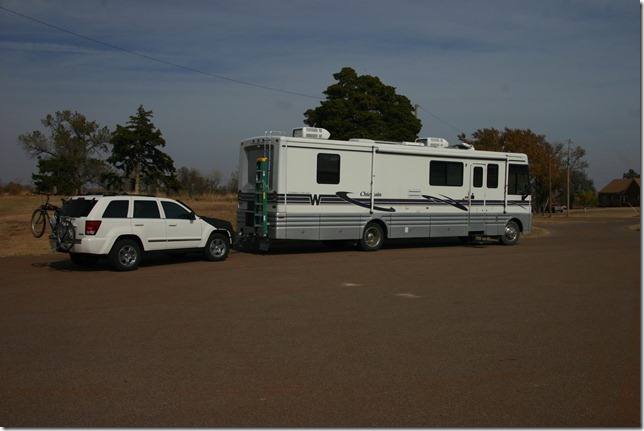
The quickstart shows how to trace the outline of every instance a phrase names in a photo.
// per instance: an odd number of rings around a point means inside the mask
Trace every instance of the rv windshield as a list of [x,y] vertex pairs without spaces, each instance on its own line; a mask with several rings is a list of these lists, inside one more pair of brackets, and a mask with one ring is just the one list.
[[509,167],[508,190],[508,194],[526,196],[530,194],[529,181],[529,165],[524,165],[510,164]]
[[269,189],[272,188],[273,182],[272,176],[273,166],[273,162],[272,157],[273,153],[272,146],[266,150],[264,148],[252,147],[246,148],[246,164],[247,168],[246,177],[246,184],[255,184],[257,171],[257,158],[268,157],[268,168],[269,172],[268,179],[268,185]]

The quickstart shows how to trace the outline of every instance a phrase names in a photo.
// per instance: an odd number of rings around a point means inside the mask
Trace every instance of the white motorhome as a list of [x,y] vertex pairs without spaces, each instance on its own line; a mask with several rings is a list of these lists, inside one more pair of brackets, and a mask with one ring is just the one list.
[[528,159],[525,154],[479,151],[467,144],[450,145],[443,138],[421,138],[413,142],[386,142],[363,139],[352,139],[348,141],[330,140],[329,132],[323,129],[306,127],[293,130],[292,136],[272,132],[245,140],[240,144],[239,187],[237,218],[238,231],[243,238],[254,237],[267,249],[269,240],[356,240],[362,249],[368,251],[378,250],[386,239],[484,236],[498,238],[501,243],[511,246],[517,242],[521,233],[530,233],[532,222]]

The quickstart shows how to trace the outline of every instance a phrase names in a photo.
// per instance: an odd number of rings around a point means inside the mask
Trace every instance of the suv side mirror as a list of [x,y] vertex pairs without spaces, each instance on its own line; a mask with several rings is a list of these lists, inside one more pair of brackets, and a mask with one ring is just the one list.
[[196,214],[194,212],[190,212],[189,215],[189,219],[193,221],[196,220]]

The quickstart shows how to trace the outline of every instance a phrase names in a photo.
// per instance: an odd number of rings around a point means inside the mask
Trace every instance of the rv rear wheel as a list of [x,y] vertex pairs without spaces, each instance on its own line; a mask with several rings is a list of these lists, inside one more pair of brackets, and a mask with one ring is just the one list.
[[359,243],[360,248],[364,251],[375,251],[379,250],[382,246],[384,242],[384,233],[382,227],[377,223],[371,223],[368,224],[365,228]]
[[500,238],[501,244],[506,245],[513,245],[517,243],[519,239],[520,235],[520,230],[516,222],[510,220],[506,225],[503,233]]

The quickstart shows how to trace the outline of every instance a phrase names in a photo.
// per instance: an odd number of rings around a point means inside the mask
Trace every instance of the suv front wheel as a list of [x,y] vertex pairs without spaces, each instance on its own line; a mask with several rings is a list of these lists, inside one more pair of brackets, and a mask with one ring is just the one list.
[[218,233],[213,233],[209,238],[205,246],[204,251],[204,255],[207,260],[214,261],[220,261],[226,259],[229,252],[229,246],[230,244],[228,239],[225,235]]
[[128,271],[135,270],[139,265],[141,258],[141,249],[136,241],[129,239],[121,239],[116,242],[109,253],[109,260],[113,267],[118,271]]

